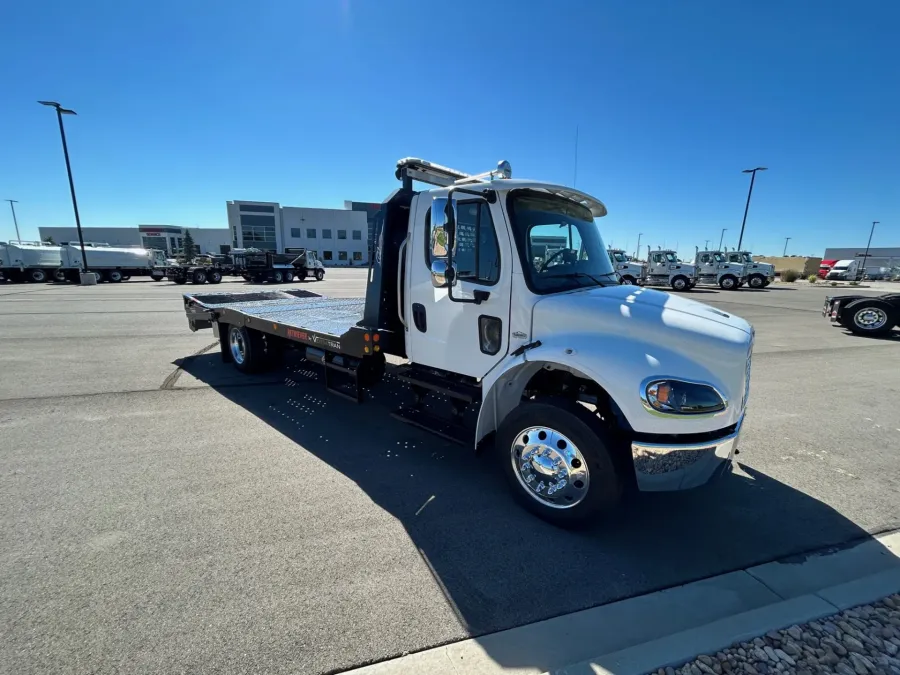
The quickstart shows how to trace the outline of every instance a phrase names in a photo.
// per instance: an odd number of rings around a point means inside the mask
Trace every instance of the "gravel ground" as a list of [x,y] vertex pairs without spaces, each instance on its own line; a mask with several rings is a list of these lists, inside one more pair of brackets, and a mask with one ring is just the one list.
[[811,675],[815,673],[835,673],[841,675],[900,675],[900,594],[895,594],[873,604],[863,605],[808,624],[770,632],[749,642],[736,644],[714,655],[703,655],[677,669],[670,667],[656,671],[657,675],[719,675],[728,674],[769,675],[778,672]]

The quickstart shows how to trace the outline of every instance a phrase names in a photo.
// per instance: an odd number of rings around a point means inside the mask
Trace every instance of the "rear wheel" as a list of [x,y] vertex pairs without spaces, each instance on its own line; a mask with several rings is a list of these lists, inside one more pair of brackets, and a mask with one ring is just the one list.
[[118,270],[110,270],[108,274],[108,278],[110,282],[117,283],[123,281],[124,275]]
[[892,306],[882,300],[874,299],[860,299],[852,302],[841,310],[841,323],[848,329],[857,335],[879,336],[888,334],[900,320]]
[[274,283],[282,283],[283,279],[283,275],[281,271],[275,271],[273,274],[273,279]]
[[177,276],[173,279],[176,284],[183,285],[187,283],[187,277],[185,276]]
[[315,273],[315,279],[318,281],[322,281],[325,275],[324,270],[320,269],[317,269]]
[[192,276],[192,282],[195,284],[204,284],[207,279],[207,273],[203,270],[195,270]]
[[670,284],[672,289],[679,292],[684,291],[689,289],[689,281],[687,277],[679,275],[672,279]]
[[96,270],[92,272],[97,275],[97,283],[101,283],[107,280],[107,278],[106,273],[102,270]]
[[594,416],[580,405],[567,401],[549,403],[524,401],[506,417],[496,435],[496,449],[509,486],[520,505],[543,519],[560,526],[572,526],[592,520],[618,503],[623,492],[622,483],[611,454],[611,444]]
[[284,271],[283,274],[283,282],[286,283],[291,283],[293,280],[293,276],[292,272],[288,271]]
[[127,281],[130,280],[131,276],[131,275],[124,274],[122,278],[123,281]]
[[229,347],[232,360],[238,370],[245,373],[251,373],[262,369],[267,363],[265,344],[260,332],[242,326],[230,325],[229,330]]
[[732,275],[725,275],[720,279],[719,283],[720,287],[724,290],[737,290],[738,286],[738,282],[737,278]]
[[222,274],[217,270],[212,270],[207,274],[207,279],[210,284],[219,284],[222,280]]
[[763,275],[755,274],[750,277],[748,281],[750,287],[756,289],[765,287],[766,283],[766,279]]
[[45,270],[37,268],[28,270],[27,275],[27,280],[34,283],[42,283],[48,281],[48,276]]
[[158,282],[162,280],[164,278],[162,277],[155,276],[151,277],[151,279],[156,282]]

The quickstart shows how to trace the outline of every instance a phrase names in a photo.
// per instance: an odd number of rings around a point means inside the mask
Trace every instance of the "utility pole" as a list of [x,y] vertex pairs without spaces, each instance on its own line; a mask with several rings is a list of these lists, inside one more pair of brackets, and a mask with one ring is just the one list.
[[793,237],[786,237],[785,239],[785,243],[784,247],[783,256],[781,257],[786,257],[786,252],[789,240]]
[[17,240],[21,241],[16,215],[14,207],[14,203],[18,203],[18,200],[6,199],[10,204],[11,209],[15,227]]
[[720,243],[718,249],[720,252],[722,249],[722,244],[724,236],[724,234],[727,230],[727,228],[723,228],[721,234],[720,239]]
[[709,244],[710,240],[706,239],[708,240],[705,240],[704,249],[705,250],[709,250]]
[[76,115],[77,114],[74,110],[63,108],[58,102],[50,101],[37,101],[42,105],[55,108],[57,114],[59,127],[63,148],[75,218],[82,256],[82,267],[81,272],[83,276],[88,269],[84,240],[80,220],[71,168],[62,116],[64,114]]
[[640,245],[641,237],[643,233],[639,233],[638,236],[636,251],[635,255],[635,259],[638,259],[640,254]]
[[869,252],[871,241],[874,233],[875,225],[880,223],[880,221],[873,221],[865,253],[863,258],[862,271],[862,278],[865,278],[865,267]]
[[751,180],[746,203],[737,250],[742,250],[742,240],[749,208],[750,201],[754,184],[756,172],[768,170],[766,167],[756,167],[758,168],[743,170],[742,173],[751,173]]

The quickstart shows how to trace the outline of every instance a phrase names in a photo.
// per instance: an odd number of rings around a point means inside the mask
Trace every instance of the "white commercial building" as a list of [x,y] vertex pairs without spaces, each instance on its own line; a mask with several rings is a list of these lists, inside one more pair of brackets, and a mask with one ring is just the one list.
[[[201,253],[222,253],[230,250],[230,237],[229,230],[224,228],[187,228],[169,225],[140,225],[136,227],[83,227],[82,231],[85,243],[101,243],[113,246],[133,246],[161,250],[170,256],[181,250],[185,233],[188,229],[196,245]],[[56,243],[70,242],[75,243],[79,241],[76,227],[39,227],[40,239],[45,241],[50,237]]]
[[366,211],[283,206],[272,202],[230,201],[226,205],[232,247],[237,248],[256,248],[281,252],[293,249],[304,248],[315,251],[323,264],[331,266],[365,266],[369,265],[368,226]]

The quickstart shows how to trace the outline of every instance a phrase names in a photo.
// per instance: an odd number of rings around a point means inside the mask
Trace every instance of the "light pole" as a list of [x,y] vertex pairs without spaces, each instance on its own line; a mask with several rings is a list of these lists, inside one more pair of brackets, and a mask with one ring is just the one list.
[[705,240],[704,249],[705,250],[709,250],[709,244],[710,240]]
[[42,105],[52,107],[56,110],[66,165],[77,230],[82,254],[82,284],[84,281],[83,276],[86,272],[88,268],[86,254],[77,203],[66,139],[62,117],[63,114],[67,114],[76,115],[74,110],[63,108],[58,102],[48,101],[37,101]]
[[862,269],[862,278],[864,279],[866,274],[865,270],[865,266],[866,262],[869,252],[871,241],[874,233],[875,225],[880,223],[880,221],[873,221],[871,230],[863,260]]
[[17,200],[10,199],[6,199],[10,204],[11,209],[15,227],[17,240],[21,241],[21,239],[18,227],[16,215],[14,207],[14,203],[18,203]]
[[639,256],[640,252],[640,244],[642,233],[639,233],[638,236],[635,258],[636,260]]
[[785,244],[783,253],[783,257],[786,257],[786,253],[787,247],[789,240],[793,237],[786,237],[785,240]]
[[738,250],[742,250],[742,240],[751,198],[755,177],[757,171],[764,171],[768,169],[765,167],[756,167],[758,168],[743,170],[742,173],[751,173],[751,180],[746,203],[739,239]]
[[720,252],[722,249],[722,244],[724,236],[725,231],[727,231],[727,228],[723,228],[721,234],[720,239],[720,243],[718,249]]

